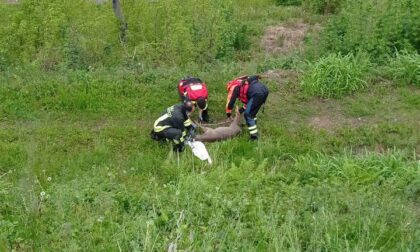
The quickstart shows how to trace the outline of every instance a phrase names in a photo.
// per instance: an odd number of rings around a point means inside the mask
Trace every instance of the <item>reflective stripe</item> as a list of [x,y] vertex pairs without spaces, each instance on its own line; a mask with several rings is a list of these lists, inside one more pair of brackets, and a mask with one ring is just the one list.
[[168,128],[170,128],[170,126],[156,126],[158,127],[154,127],[154,131],[157,133],[162,131]]
[[252,130],[257,128],[257,125],[252,126],[248,127],[249,130]]
[[180,139],[181,142],[184,142],[185,140],[185,136],[187,135],[187,131],[183,131],[182,134],[181,138]]
[[179,141],[175,139],[173,139],[173,141],[175,144],[179,144]]
[[170,128],[170,126],[158,126],[158,123],[168,118],[169,117],[168,114],[165,114],[163,115],[156,120],[154,124],[154,131],[156,132],[160,132],[164,130],[165,129]]
[[248,133],[252,134],[254,134],[258,133],[258,129],[254,129],[256,130],[252,130]]
[[192,122],[190,119],[186,119],[188,120],[184,121],[184,126],[188,127],[189,126],[193,123]]

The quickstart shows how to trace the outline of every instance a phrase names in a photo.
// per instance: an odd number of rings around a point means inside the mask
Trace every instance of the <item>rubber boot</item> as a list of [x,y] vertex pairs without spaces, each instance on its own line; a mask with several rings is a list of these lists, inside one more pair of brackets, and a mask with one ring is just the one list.
[[185,147],[183,143],[181,144],[174,144],[173,147],[173,151],[176,152],[183,152]]
[[257,133],[253,134],[250,135],[250,140],[253,141],[258,141],[259,137],[259,134]]

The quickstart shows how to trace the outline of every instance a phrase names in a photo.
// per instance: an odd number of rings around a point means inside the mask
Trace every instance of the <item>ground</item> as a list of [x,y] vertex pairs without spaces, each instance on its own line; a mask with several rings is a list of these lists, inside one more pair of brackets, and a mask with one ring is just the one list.
[[[162,93],[143,83],[112,82],[86,88],[70,83],[70,89],[62,89],[57,80],[30,88],[32,83],[12,84],[1,106],[0,140],[0,202],[7,202],[0,207],[0,250],[67,250],[72,251],[95,250],[159,251],[181,249],[193,251],[209,250],[314,251],[418,250],[419,191],[418,180],[420,145],[420,91],[416,88],[396,85],[390,81],[379,78],[366,89],[340,99],[323,99],[304,95],[300,89],[301,70],[290,66],[284,67],[267,64],[261,73],[271,92],[264,112],[258,115],[261,140],[257,143],[248,141],[247,132],[232,140],[207,145],[215,165],[209,166],[194,158],[188,149],[178,157],[168,145],[155,143],[148,137],[153,121],[167,104],[161,99]],[[244,62],[244,68],[260,64],[261,59],[286,59],[304,50],[303,43],[308,31],[320,29],[320,25],[311,25],[299,20],[270,26],[257,44],[263,49],[254,62]],[[224,73],[224,64],[221,69],[202,73],[206,77],[228,74],[214,84],[214,97],[211,101],[212,117],[224,119],[224,83],[235,71]],[[168,87],[161,85],[166,90],[176,91],[172,82]]]

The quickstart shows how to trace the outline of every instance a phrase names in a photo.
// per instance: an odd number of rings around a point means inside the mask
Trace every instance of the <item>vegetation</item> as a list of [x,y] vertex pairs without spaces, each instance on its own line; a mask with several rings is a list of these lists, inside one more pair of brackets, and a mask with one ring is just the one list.
[[[295,6],[299,1],[249,0],[222,1],[206,0],[121,1],[123,13],[128,24],[127,41],[120,41],[119,24],[109,2],[98,4],[94,1],[23,0],[18,4],[0,4],[0,72],[0,251],[115,251],[211,250],[275,251],[419,251],[420,142],[420,107],[418,39],[418,1],[302,1],[302,6]],[[246,132],[232,140],[206,145],[215,163],[211,167],[197,160],[188,149],[178,157],[169,146],[156,144],[148,137],[152,124],[164,108],[177,102],[176,82],[185,75],[196,75],[206,81],[210,90],[210,116],[216,121],[224,119],[225,83],[237,75],[260,73],[271,91],[264,113],[258,114],[261,139],[258,143],[249,142]],[[261,40],[268,26],[280,26],[279,30],[300,29],[307,34],[303,50],[293,50],[279,54],[268,54]],[[338,3],[334,11],[312,11],[307,3]],[[305,21],[306,26],[289,25]]]
[[413,53],[411,54],[407,52],[397,53],[396,58],[390,58],[390,60],[388,68],[389,74],[394,80],[398,81],[398,83],[407,84],[420,85],[420,55],[417,53]]
[[362,54],[355,56],[351,54],[344,56],[340,54],[332,54],[322,58],[318,62],[309,64],[308,69],[306,70],[301,84],[305,91],[312,95],[318,95],[325,98],[342,96],[341,95],[353,93],[362,88],[366,87],[367,83],[366,77],[369,72],[370,65],[369,58]]
[[362,51],[369,53],[376,62],[383,63],[386,61],[388,55],[394,56],[398,51],[407,50],[411,51],[416,50],[420,50],[420,20],[418,11],[414,11],[420,8],[419,1],[406,0],[400,1],[385,0],[380,2],[372,0],[366,1],[357,0],[355,1],[348,1],[343,10],[337,16],[333,17],[327,26],[324,35],[322,48],[326,52],[341,52],[342,54],[355,53]]

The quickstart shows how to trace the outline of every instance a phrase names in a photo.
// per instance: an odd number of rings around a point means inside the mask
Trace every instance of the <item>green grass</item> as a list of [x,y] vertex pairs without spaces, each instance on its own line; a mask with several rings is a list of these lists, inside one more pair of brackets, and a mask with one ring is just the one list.
[[389,58],[389,65],[387,68],[388,74],[392,79],[397,81],[405,85],[420,85],[420,55],[417,53],[409,53],[406,51],[401,53],[397,53],[395,58]]
[[368,82],[366,81],[371,65],[368,56],[361,54],[355,56],[352,54],[347,55],[335,54],[331,54],[322,58],[317,62],[309,64],[301,83],[302,88],[310,95],[317,95],[324,98],[337,97],[352,93],[366,87]]
[[[62,67],[47,72],[35,63],[14,68],[8,66],[0,75],[0,251],[165,251],[171,249],[198,251],[414,251],[420,250],[419,235],[420,172],[419,90],[416,85],[403,85],[401,78],[393,78],[380,68],[378,76],[366,79],[362,88],[341,94],[340,99],[324,99],[308,96],[299,84],[302,78],[311,85],[330,78],[338,82],[360,78],[360,62],[349,56],[336,57],[327,64],[311,63],[314,69],[322,73],[309,80],[305,64],[306,54],[293,53],[279,57],[266,56],[258,45],[265,26],[300,18],[323,19],[316,16],[308,16],[298,7],[274,7],[274,2],[264,1],[261,8],[250,8],[262,2],[255,0],[236,2],[242,13],[250,13],[255,19],[243,18],[250,32],[250,49],[237,53],[230,61],[218,60],[201,65],[153,67],[147,64],[92,68],[86,70],[72,70]],[[281,79],[268,77],[264,78],[271,91],[264,113],[258,114],[261,139],[258,143],[250,142],[246,131],[235,139],[206,145],[215,163],[211,166],[200,161],[188,149],[178,157],[172,153],[169,145],[155,143],[148,137],[153,122],[164,108],[178,101],[176,81],[187,74],[200,76],[208,84],[210,91],[210,115],[216,120],[224,119],[225,81],[242,74],[261,73],[269,70],[292,71],[296,77],[286,75]],[[333,67],[339,75],[327,75]],[[326,120],[325,124],[317,124],[315,118]]]
[[[215,163],[211,167],[194,158],[188,150],[180,156],[180,165],[167,145],[160,145],[149,140],[148,133],[154,119],[165,104],[176,101],[176,93],[164,98],[159,105],[152,103],[160,99],[145,91],[155,88],[144,83],[130,84],[131,79],[115,83],[105,81],[110,77],[99,70],[86,77],[95,79],[88,92],[81,87],[80,80],[67,75],[68,83],[56,85],[46,83],[26,85],[15,80],[3,86],[2,120],[0,124],[0,199],[5,203],[0,206],[0,242],[6,249],[17,248],[24,250],[165,250],[174,243],[178,249],[201,250],[370,250],[416,250],[419,246],[415,238],[418,234],[419,162],[418,104],[414,102],[419,96],[418,90],[408,91],[404,86],[395,91],[392,86],[384,87],[379,85],[367,92],[337,100],[320,102],[315,98],[302,99],[294,84],[275,89],[276,82],[269,81],[272,92],[265,112],[259,116],[262,139],[258,144],[249,142],[246,133],[234,140],[207,145]],[[342,124],[332,131],[314,128],[308,125],[312,116],[324,113],[334,113],[333,107],[347,118],[363,116],[372,120],[357,126]],[[223,118],[223,99],[213,99],[211,105],[213,117]],[[215,74],[213,96],[224,94],[224,84],[217,81]],[[79,101],[84,100],[91,102],[91,106],[80,106]],[[47,74],[50,80],[63,77]],[[396,113],[400,116],[398,121],[391,120]],[[392,99],[392,106],[382,100]],[[367,111],[360,111],[360,107],[369,107]]]

